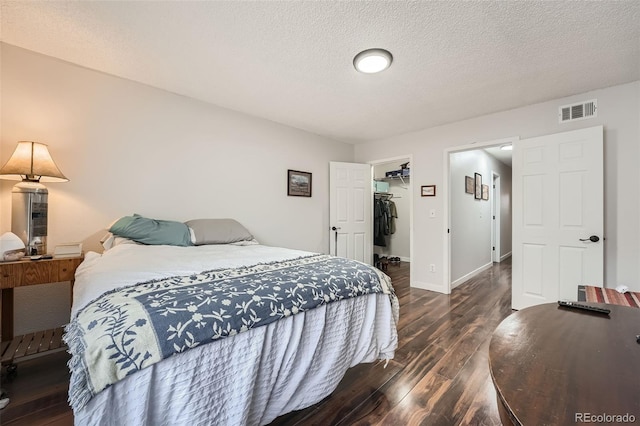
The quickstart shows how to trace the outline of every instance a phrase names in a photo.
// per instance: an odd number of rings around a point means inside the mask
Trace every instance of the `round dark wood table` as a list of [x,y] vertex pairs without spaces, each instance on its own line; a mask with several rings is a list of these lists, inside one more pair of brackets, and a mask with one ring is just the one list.
[[613,424],[640,423],[640,346],[635,337],[640,334],[640,309],[615,305],[590,303],[590,305],[609,308],[610,316],[561,307],[555,303],[540,305],[524,309],[510,315],[497,327],[490,342],[489,361],[491,374],[496,391],[501,420],[504,425],[565,425],[587,423]]

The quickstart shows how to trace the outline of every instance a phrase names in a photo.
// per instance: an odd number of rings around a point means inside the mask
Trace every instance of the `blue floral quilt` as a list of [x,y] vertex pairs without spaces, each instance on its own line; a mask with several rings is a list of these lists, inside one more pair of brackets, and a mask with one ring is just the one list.
[[82,309],[66,328],[65,338],[72,356],[69,365],[71,370],[70,403],[74,409],[80,409],[97,393],[127,376],[177,353],[223,338],[228,337],[331,302],[373,293],[394,293],[385,276],[369,265],[342,258],[318,254],[291,260],[238,268],[210,271],[192,275],[145,282],[106,293]]

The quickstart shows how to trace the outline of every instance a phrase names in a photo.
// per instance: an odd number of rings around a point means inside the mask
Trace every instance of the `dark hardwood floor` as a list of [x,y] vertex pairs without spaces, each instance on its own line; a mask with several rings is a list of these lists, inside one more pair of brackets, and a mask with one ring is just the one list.
[[0,411],[0,425],[31,425],[38,426],[45,425],[68,426],[73,425],[73,414],[67,402],[67,398],[70,374],[66,364],[70,356],[64,351],[17,363],[18,373],[16,378],[10,381],[6,380],[6,375],[2,375],[2,387],[9,394],[10,400],[9,405]]
[[359,365],[349,370],[334,393],[316,405],[278,418],[271,425],[500,425],[495,392],[490,376],[488,364],[488,349],[491,335],[500,322],[511,313],[511,259],[492,267],[454,289],[450,296],[409,287],[409,263],[403,263],[398,267],[390,265],[387,272],[392,278],[400,303],[400,318],[398,326],[399,345],[394,358],[384,369],[384,362]]
[[[488,348],[492,332],[502,320],[512,312],[510,307],[511,287],[511,259],[492,267],[453,290],[450,296],[409,287],[409,263],[402,262],[399,266],[389,265],[387,272],[391,277],[400,302],[399,345],[394,358],[384,368],[384,362],[360,365],[350,369],[336,390],[329,397],[309,408],[279,417],[271,425],[500,425],[495,395],[488,368]],[[73,425],[73,415],[66,402],[69,376],[65,364],[68,358],[67,353],[59,353],[20,363],[18,377],[12,382],[3,381],[2,386],[10,393],[11,403],[0,412],[0,424],[5,425]]]

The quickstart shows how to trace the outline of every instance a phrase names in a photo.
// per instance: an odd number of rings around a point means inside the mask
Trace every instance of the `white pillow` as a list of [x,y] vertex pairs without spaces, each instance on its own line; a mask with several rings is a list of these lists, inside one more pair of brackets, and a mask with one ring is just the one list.
[[229,243],[229,245],[240,246],[258,245],[260,243],[255,239],[250,240],[240,241]]
[[142,244],[132,240],[124,237],[116,236],[110,232],[103,236],[100,241],[105,251],[106,251],[118,245],[125,244]]
[[113,234],[109,232],[102,237],[100,241],[105,251],[106,251],[112,248],[114,244],[115,238]]

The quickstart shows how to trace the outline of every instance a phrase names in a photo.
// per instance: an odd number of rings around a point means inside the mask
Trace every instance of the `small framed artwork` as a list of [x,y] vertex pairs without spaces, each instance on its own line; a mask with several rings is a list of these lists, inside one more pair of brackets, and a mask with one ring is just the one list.
[[489,198],[489,189],[488,185],[484,185],[483,183],[482,188],[482,199],[484,200],[488,200]]
[[478,200],[482,198],[482,178],[481,174],[477,173],[474,173],[474,180],[475,184],[474,193],[474,198]]
[[465,193],[473,194],[474,192],[474,180],[473,178],[469,176],[465,176]]
[[428,196],[435,196],[436,194],[436,185],[424,185],[426,186],[421,186],[421,196],[425,197]]
[[287,196],[293,196],[312,197],[312,173],[294,170],[288,170],[287,185]]

